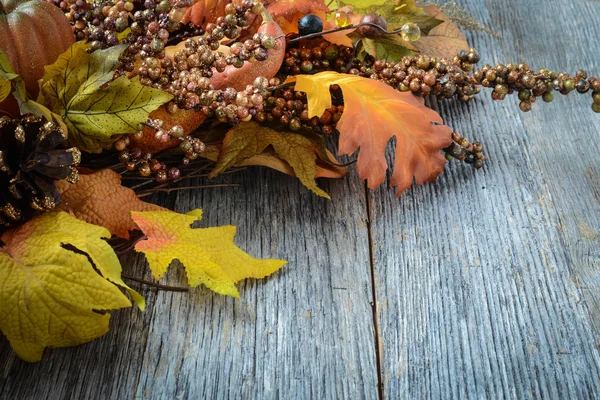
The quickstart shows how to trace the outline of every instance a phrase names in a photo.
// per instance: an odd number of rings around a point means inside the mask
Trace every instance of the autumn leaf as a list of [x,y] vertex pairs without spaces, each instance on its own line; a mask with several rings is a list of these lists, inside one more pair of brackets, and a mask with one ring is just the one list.
[[11,81],[14,79],[19,77],[19,75],[15,73],[5,53],[0,48],[0,102],[7,98],[10,94],[12,86]]
[[320,196],[329,198],[328,194],[318,187],[315,181],[316,171],[316,164],[318,147],[316,143],[307,137],[297,133],[277,131],[261,125],[253,121],[249,121],[240,124],[229,130],[224,139],[222,149],[216,165],[209,175],[210,179],[229,168],[248,158],[259,155],[264,152],[270,145],[278,155],[289,164],[300,181],[310,190]]
[[206,228],[191,228],[191,224],[202,218],[201,210],[194,210],[186,215],[167,211],[141,212],[132,212],[132,218],[148,239],[137,243],[134,249],[145,254],[154,277],[158,280],[162,277],[173,260],[177,259],[185,266],[189,285],[193,287],[203,284],[217,293],[239,298],[239,293],[234,284],[242,279],[251,278],[263,278],[282,268],[286,261],[272,259],[258,260],[239,249],[233,242],[236,230],[235,226],[229,226]]
[[422,53],[432,57],[436,57],[452,59],[456,55],[459,50],[466,50],[470,47],[465,38],[457,26],[452,23],[437,7],[432,5],[424,7],[424,11],[430,15],[445,22],[429,31],[428,35],[421,38],[413,43]]
[[61,118],[42,105],[30,99],[26,89],[25,83],[21,77],[14,72],[7,57],[0,48],[0,102],[7,98],[10,93],[11,89],[14,89],[12,93],[14,98],[18,104],[20,113],[25,114],[31,113],[37,115],[44,116],[47,120],[55,122],[59,124],[66,136],[68,130]]
[[336,127],[340,131],[339,144],[339,154],[352,154],[360,147],[356,168],[361,179],[367,179],[369,188],[373,189],[383,183],[387,167],[385,152],[388,141],[395,136],[397,144],[391,185],[398,186],[398,196],[411,185],[414,177],[418,185],[433,180],[443,171],[445,159],[439,152],[451,142],[451,129],[443,125],[434,125],[442,123],[441,117],[434,111],[424,106],[424,100],[409,93],[399,92],[384,83],[352,75],[329,72],[324,72],[313,75],[300,75],[296,77],[295,90],[305,92],[307,96],[309,117],[322,115],[325,110],[331,106],[330,85],[335,84],[340,85],[344,98],[344,112]]
[[90,54],[86,50],[85,45],[77,42],[61,55],[55,63],[46,68],[46,73],[42,80],[41,90],[38,102],[46,106],[53,112],[61,116],[68,127],[70,144],[88,152],[100,152],[105,144],[114,142],[113,137],[126,133],[132,133],[138,130],[137,125],[146,122],[149,113],[173,98],[169,93],[140,84],[138,76],[132,79],[122,76],[112,82],[114,69],[118,63],[118,57],[126,45],[117,46]]
[[[291,176],[296,176],[293,168],[284,160],[279,157],[273,150],[266,149],[263,153],[243,160],[234,165],[235,167],[256,166],[261,166],[273,169]],[[341,178],[347,175],[347,168],[335,163],[317,158],[316,165],[316,173],[315,178],[329,178],[334,179]],[[213,144],[208,146],[201,156],[215,162],[219,159],[222,145],[218,144]],[[335,156],[326,150],[328,160],[333,160]]]
[[155,211],[164,210],[164,208],[139,200],[134,191],[121,185],[121,176],[112,170],[106,169],[89,174],[81,174],[78,182],[74,184],[63,181],[57,181],[56,186],[61,194],[59,210],[70,212],[76,217],[88,223],[105,227],[112,234],[125,239],[129,239],[129,231],[137,229],[136,225],[130,217],[130,211]]
[[404,56],[413,56],[415,51],[418,52],[418,49],[409,42],[405,41],[398,35],[389,35],[376,39],[362,38],[360,44],[366,53],[378,59],[385,59],[391,62],[398,62]]
[[127,289],[140,308],[144,309],[144,299],[121,280],[121,266],[117,257],[108,243],[102,239],[111,236],[106,229],[83,222],[63,212],[52,212],[39,215],[22,226],[4,233],[1,239],[5,245],[0,250],[0,329],[7,337],[16,353],[26,361],[35,362],[41,359],[44,348],[73,346],[87,342],[105,334],[108,330],[110,315],[107,311],[128,307],[132,304],[117,286]]
[[[356,29],[347,29],[323,35],[324,39],[331,43],[348,47],[354,47],[355,40],[353,40],[348,36],[356,31]],[[359,24],[362,18],[362,15],[352,13],[348,7],[338,8],[337,12],[346,13],[349,24],[355,25]],[[325,13],[314,13],[323,20],[324,27],[323,28],[324,31],[338,28],[337,27],[333,19],[327,21]]]

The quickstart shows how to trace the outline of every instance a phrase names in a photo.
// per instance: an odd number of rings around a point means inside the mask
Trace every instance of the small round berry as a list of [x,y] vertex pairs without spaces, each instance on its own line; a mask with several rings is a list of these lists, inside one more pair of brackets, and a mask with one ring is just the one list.
[[523,112],[527,112],[531,111],[532,107],[531,102],[525,101],[521,101],[519,105],[519,107]]
[[381,16],[376,13],[370,13],[363,16],[360,21],[361,25],[363,23],[373,24],[377,26],[377,27],[369,25],[361,26],[358,31],[365,37],[371,39],[376,39],[385,36],[385,32],[383,32],[387,30],[387,21]]
[[142,163],[138,169],[139,174],[143,177],[147,177],[151,175],[152,171],[148,163]]
[[180,179],[181,175],[180,170],[177,168],[174,167],[169,169],[167,175],[168,175],[168,179],[172,180],[176,180]]
[[574,80],[569,79],[565,81],[563,87],[564,85],[564,89],[569,92],[575,89],[575,85],[573,81]]
[[423,79],[423,83],[424,83],[429,86],[433,86],[436,82],[436,78],[435,75],[428,73],[424,75]]
[[549,91],[546,91],[542,96],[543,101],[548,103],[553,101],[554,100],[554,96],[553,92]]
[[590,85],[588,81],[582,79],[576,83],[576,90],[580,93],[586,93],[589,91],[590,87]]
[[156,181],[160,183],[163,183],[168,181],[168,175],[166,171],[164,170],[158,170],[156,174]]
[[323,23],[321,19],[317,16],[312,14],[308,14],[298,20],[298,31],[301,36],[305,36],[310,34],[322,32],[323,28]]

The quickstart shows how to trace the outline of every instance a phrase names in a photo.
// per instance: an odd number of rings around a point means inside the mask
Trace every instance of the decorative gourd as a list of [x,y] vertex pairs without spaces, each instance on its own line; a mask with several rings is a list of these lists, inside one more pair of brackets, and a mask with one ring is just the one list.
[[52,63],[73,44],[75,39],[69,21],[60,9],[44,0],[0,0],[0,47],[7,56],[14,70],[23,78],[31,98],[36,99],[39,92],[37,81],[43,77],[45,66]]

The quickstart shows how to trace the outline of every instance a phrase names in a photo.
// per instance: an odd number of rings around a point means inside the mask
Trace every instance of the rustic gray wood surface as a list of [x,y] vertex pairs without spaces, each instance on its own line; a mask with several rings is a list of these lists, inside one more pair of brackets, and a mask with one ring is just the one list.
[[[467,105],[448,101],[438,107],[447,124],[484,143],[490,161],[481,172],[452,162],[438,182],[409,190],[398,200],[390,187],[368,192],[354,174],[342,181],[320,183],[332,195],[332,202],[314,197],[292,178],[261,169],[252,169],[226,177],[244,186],[162,196],[158,200],[182,212],[201,206],[205,212],[204,226],[234,224],[238,226],[237,244],[255,256],[286,258],[290,264],[269,279],[241,283],[241,301],[220,297],[201,289],[182,294],[139,287],[149,303],[146,312],[127,310],[113,313],[110,333],[92,343],[75,348],[46,351],[43,362],[30,365],[16,359],[4,337],[0,341],[0,399],[235,398],[433,398],[596,398],[600,396],[600,357],[598,338],[600,326],[600,143],[600,116],[590,111],[590,95],[559,97],[551,104],[534,103],[534,113],[520,114],[515,99],[494,103],[485,95]],[[600,2],[589,0],[464,0],[459,2],[485,25],[501,35],[500,40],[480,32],[467,33],[470,44],[479,49],[483,63],[526,61],[534,68],[545,67],[573,72],[581,67],[600,76]],[[123,259],[128,275],[149,276],[140,258],[133,256]],[[172,268],[164,282],[175,285],[184,283],[182,268]]]

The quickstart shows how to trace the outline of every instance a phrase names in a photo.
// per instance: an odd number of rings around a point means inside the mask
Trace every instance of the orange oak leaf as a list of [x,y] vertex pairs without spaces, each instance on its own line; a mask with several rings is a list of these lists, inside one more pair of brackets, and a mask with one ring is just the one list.
[[59,210],[70,212],[79,219],[92,224],[105,227],[110,233],[122,238],[129,239],[129,231],[138,228],[129,215],[131,211],[153,211],[164,210],[164,208],[139,200],[134,191],[121,185],[121,176],[108,168],[94,173],[86,175],[82,174],[77,184],[70,184],[65,181],[59,181],[55,183],[61,195]]
[[459,50],[466,50],[470,47],[461,31],[456,25],[452,23],[446,15],[435,6],[432,5],[424,7],[424,11],[432,17],[445,21],[430,31],[427,36],[423,36],[413,44],[422,53],[433,57],[452,58],[456,55]]
[[396,151],[393,172],[390,184],[398,187],[397,196],[413,184],[413,176],[419,185],[427,181],[433,181],[443,170],[446,160],[439,151],[451,143],[451,128],[442,124],[442,119],[436,112],[424,106],[424,100],[409,93],[399,92],[384,83],[352,75],[329,72],[323,72],[313,75],[297,75],[295,90],[305,92],[307,96],[309,117],[322,115],[325,110],[331,106],[330,85],[337,84],[342,90],[345,104],[342,116],[336,127],[340,131],[339,144],[339,153],[350,155],[360,148],[356,169],[362,179],[366,179],[369,188],[374,189],[384,182],[387,167],[385,152],[388,141],[396,136]]
[[232,1],[229,0],[199,0],[190,7],[187,10],[182,20],[183,24],[191,23],[197,26],[201,26],[206,23],[216,21],[218,17],[225,15],[225,6]]

